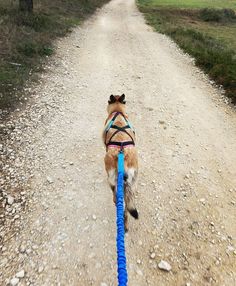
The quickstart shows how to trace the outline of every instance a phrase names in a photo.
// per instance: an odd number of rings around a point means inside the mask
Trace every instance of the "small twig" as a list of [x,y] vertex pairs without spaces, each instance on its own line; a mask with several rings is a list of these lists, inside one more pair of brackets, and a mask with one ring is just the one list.
[[9,64],[16,66],[23,66],[21,64],[17,63],[9,62]]

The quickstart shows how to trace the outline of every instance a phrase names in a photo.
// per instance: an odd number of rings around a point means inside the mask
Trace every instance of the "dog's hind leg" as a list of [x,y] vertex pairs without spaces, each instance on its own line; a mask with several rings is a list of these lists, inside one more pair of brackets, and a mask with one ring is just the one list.
[[135,205],[135,200],[133,191],[131,185],[130,185],[127,183],[125,183],[125,204],[126,212],[127,210],[130,214],[132,216],[136,219],[138,219],[138,212]]
[[134,192],[133,187],[136,180],[137,174],[137,170],[136,170],[133,168],[128,168],[125,175],[125,185],[125,201],[126,213],[127,211],[136,219],[138,219],[138,212],[136,208],[135,203]]
[[117,171],[114,169],[112,169],[108,171],[108,181],[110,186],[113,193],[113,201],[115,205],[116,203],[116,185],[117,175]]

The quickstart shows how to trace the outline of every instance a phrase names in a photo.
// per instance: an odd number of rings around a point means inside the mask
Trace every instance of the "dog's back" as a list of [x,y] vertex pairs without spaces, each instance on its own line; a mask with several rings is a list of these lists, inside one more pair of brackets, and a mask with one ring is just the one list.
[[124,153],[125,175],[124,179],[125,193],[125,227],[128,231],[128,223],[127,210],[134,218],[138,219],[138,213],[135,206],[134,197],[134,185],[137,177],[138,169],[138,159],[137,152],[135,146],[135,133],[132,127],[129,122],[126,114],[125,113],[125,106],[124,95],[120,96],[111,96],[109,101],[108,110],[108,118],[107,118],[103,135],[104,144],[106,145],[105,166],[108,176],[108,181],[111,188],[113,192],[113,199],[116,203],[116,192],[117,170],[117,166],[118,154],[121,148]]

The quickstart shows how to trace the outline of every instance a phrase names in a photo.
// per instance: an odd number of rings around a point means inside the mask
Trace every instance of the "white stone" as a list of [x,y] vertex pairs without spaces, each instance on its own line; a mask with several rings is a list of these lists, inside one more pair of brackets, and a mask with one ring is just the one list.
[[93,220],[96,220],[97,219],[96,215],[94,215],[92,216]]
[[7,202],[10,206],[11,205],[14,203],[14,198],[13,197],[9,195],[8,197],[7,195]]
[[150,254],[151,259],[154,259],[156,255],[154,252]]
[[140,276],[143,276],[143,272],[139,269],[136,269],[136,273]]
[[52,184],[53,183],[53,179],[49,176],[47,176],[47,180],[49,184]]
[[26,271],[23,270],[19,271],[17,274],[16,272],[16,277],[19,278],[23,278],[25,276],[25,272]]
[[38,271],[38,273],[42,273],[44,269],[44,267],[43,266],[39,266]]
[[227,249],[228,251],[233,252],[235,250],[233,246],[229,245],[228,244]]
[[10,281],[10,285],[12,286],[14,286],[18,285],[19,281],[19,278],[14,277],[14,279],[13,277]]
[[159,269],[166,271],[170,271],[172,267],[171,266],[169,263],[163,260],[161,260],[158,265]]

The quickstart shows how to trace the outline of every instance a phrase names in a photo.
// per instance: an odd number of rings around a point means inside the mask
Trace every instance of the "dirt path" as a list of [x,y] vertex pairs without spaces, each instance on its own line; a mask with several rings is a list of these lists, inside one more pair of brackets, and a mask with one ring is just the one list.
[[[140,167],[137,203],[140,214],[140,221],[131,221],[130,230],[126,238],[129,279],[129,286],[204,286],[209,285],[236,286],[236,229],[235,225],[236,207],[236,114],[220,100],[219,92],[212,87],[206,77],[195,67],[189,57],[182,54],[169,39],[152,31],[136,8],[133,0],[113,0],[81,28],[77,28],[68,38],[59,41],[57,53],[38,86],[31,91],[36,100],[19,115],[22,119],[12,120],[20,129],[24,128],[20,139],[13,141],[22,143],[15,155],[19,164],[24,161],[26,182],[30,176],[30,195],[27,213],[20,215],[16,237],[9,240],[2,246],[0,284],[5,286],[21,269],[25,272],[18,285],[116,286],[115,209],[112,202],[112,195],[107,185],[103,162],[104,150],[101,140],[101,132],[106,114],[105,110],[108,95],[126,92],[128,113],[137,131]],[[172,266],[171,272],[162,272],[157,265],[162,258]],[[17,200],[9,207],[10,211],[17,204]]]

